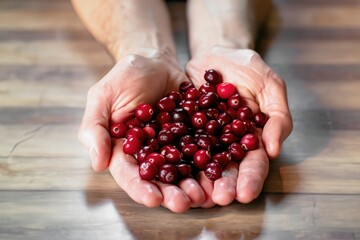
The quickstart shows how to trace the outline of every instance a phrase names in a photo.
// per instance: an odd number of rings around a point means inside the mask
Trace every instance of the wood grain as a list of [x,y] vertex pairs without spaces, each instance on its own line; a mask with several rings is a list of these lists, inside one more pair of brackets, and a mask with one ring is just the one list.
[[[187,214],[174,214],[162,207],[149,209],[134,203],[116,184],[108,172],[96,173],[92,170],[88,154],[77,139],[77,133],[82,117],[88,89],[106,74],[112,67],[113,61],[103,47],[93,39],[76,16],[68,0],[42,1],[0,0],[0,239],[210,239],[360,239],[360,95],[357,91],[360,87],[360,0],[274,0],[274,8],[258,44],[258,49],[267,63],[287,81],[289,103],[294,121],[294,131],[284,144],[280,157],[271,162],[269,175],[260,198],[249,204],[233,203],[229,206],[209,209],[191,209]],[[174,34],[181,64],[185,65],[188,58],[185,13],[185,1],[170,1],[169,5],[172,15]]]

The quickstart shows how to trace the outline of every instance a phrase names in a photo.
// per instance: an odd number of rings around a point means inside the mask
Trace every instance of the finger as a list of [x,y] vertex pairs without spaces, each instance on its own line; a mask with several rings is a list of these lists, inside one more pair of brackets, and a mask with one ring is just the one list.
[[261,192],[262,188],[266,178],[269,171],[269,161],[266,153],[262,145],[261,148],[247,152],[246,156],[242,161],[239,166],[239,170],[237,182],[236,193],[236,198],[239,202],[244,203],[248,203],[258,197]]
[[159,188],[163,196],[163,206],[176,213],[181,213],[185,212],[190,208],[191,202],[186,193],[176,186],[171,184],[166,184],[159,181],[155,181],[156,184]]
[[198,181],[200,185],[204,192],[205,196],[205,200],[201,206],[199,207],[206,208],[210,208],[216,205],[213,201],[212,199],[212,195],[214,187],[214,183],[208,179],[205,175],[203,171],[198,173]]
[[191,203],[191,207],[198,207],[205,202],[205,194],[203,190],[199,184],[195,179],[191,178],[188,178],[181,181],[180,181],[178,186],[186,193],[189,198]]
[[110,159],[111,149],[111,139],[108,130],[109,117],[110,115],[109,108],[102,94],[99,94],[96,89],[92,88],[89,92],[82,122],[79,131],[78,135],[79,139],[84,146],[88,149],[89,153],[92,163],[93,169],[97,171],[103,171],[108,167]]
[[109,167],[110,172],[117,183],[135,202],[142,204],[148,207],[156,207],[160,206],[163,200],[163,196],[158,187],[154,183],[141,179],[138,171],[139,167],[137,161],[130,155],[123,153],[122,149],[123,143],[123,139],[118,139],[113,141],[113,151],[111,161]]
[[235,162],[231,162],[224,168],[222,177],[214,182],[214,189],[212,195],[212,200],[217,204],[223,206],[229,205],[235,198],[236,194],[236,182],[238,175],[238,164],[234,163]]

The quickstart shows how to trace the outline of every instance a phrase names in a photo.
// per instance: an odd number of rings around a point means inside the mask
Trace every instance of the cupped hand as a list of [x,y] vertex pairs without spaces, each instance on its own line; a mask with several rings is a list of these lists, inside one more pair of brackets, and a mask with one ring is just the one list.
[[122,151],[122,139],[112,140],[108,132],[110,122],[123,122],[131,117],[136,106],[142,103],[148,103],[153,104],[171,90],[176,90],[182,81],[188,80],[176,62],[165,56],[148,58],[137,55],[130,55],[120,60],[104,77],[88,91],[87,102],[83,119],[79,132],[79,139],[89,151],[94,170],[102,171],[108,168],[118,185],[135,201],[150,207],[162,205],[175,212],[183,212],[192,206],[199,206],[204,200],[205,196],[199,184],[193,179],[185,179],[177,186],[165,184],[155,181],[151,182],[143,180],[139,177],[137,160],[133,156],[126,154]]
[[257,134],[261,140],[260,148],[256,150],[248,152],[246,156],[239,165],[233,163],[227,166],[221,178],[212,183],[201,173],[199,177],[199,182],[204,190],[206,196],[206,200],[202,207],[210,207],[216,204],[223,205],[228,205],[235,199],[243,203],[247,203],[258,197],[261,191],[269,170],[269,158],[274,159],[280,154],[281,146],[284,141],[292,131],[292,120],[288,105],[287,99],[286,86],[284,80],[275,73],[262,59],[255,51],[247,49],[232,49],[220,47],[215,47],[200,56],[195,57],[186,65],[186,72],[188,76],[197,88],[204,83],[204,74],[206,69],[215,69],[222,75],[223,81],[230,82],[236,86],[246,105],[250,107],[255,112],[262,111],[270,117],[262,130],[258,130]]

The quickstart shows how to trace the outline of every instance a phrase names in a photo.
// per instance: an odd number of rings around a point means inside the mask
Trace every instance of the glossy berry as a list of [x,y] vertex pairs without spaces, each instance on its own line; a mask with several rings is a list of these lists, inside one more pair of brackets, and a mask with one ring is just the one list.
[[236,119],[232,121],[231,126],[232,132],[238,136],[242,136],[246,133],[247,129],[246,123],[238,119]]
[[155,164],[156,167],[159,168],[163,165],[165,164],[165,158],[162,154],[154,152],[151,153],[146,156],[145,161],[150,163]]
[[221,165],[216,162],[211,162],[205,166],[205,170],[204,171],[205,175],[209,180],[214,181],[220,178],[221,178],[222,174],[222,170],[223,172]]
[[194,156],[195,154],[199,149],[199,148],[196,144],[192,143],[191,143],[184,145],[181,150],[182,154],[186,157],[190,158]]
[[139,173],[140,177],[144,180],[146,180],[150,181],[154,179],[157,174],[158,170],[158,169],[155,164],[149,163],[151,162],[146,162],[141,163],[139,167]]
[[190,165],[186,163],[181,163],[174,166],[177,168],[177,169],[179,177],[184,178],[192,177],[191,176],[191,171],[192,169]]
[[139,164],[140,164],[146,160],[146,156],[149,155],[149,154],[154,152],[154,149],[152,147],[148,146],[144,146],[137,152],[136,157],[137,159]]
[[202,149],[196,152],[193,158],[194,165],[198,168],[202,170],[203,169],[204,169],[207,164],[211,161],[211,157],[209,151]]
[[245,120],[249,120],[253,114],[252,109],[246,106],[245,107],[241,107],[238,109],[237,110],[237,115],[236,115],[238,119],[245,121]]
[[151,105],[149,104],[140,104],[135,110],[135,117],[140,120],[140,121],[145,122],[149,121],[152,117],[154,113],[154,111]]
[[158,124],[162,125],[166,123],[170,123],[172,119],[171,114],[168,112],[161,112],[156,115],[156,120],[158,123]]
[[184,123],[180,122],[174,122],[176,123],[172,123],[169,128],[170,132],[172,132],[174,135],[179,136],[184,136],[187,132],[187,127]]
[[191,116],[198,111],[198,104],[194,101],[189,100],[185,101],[181,104],[181,108],[187,111],[190,116]]
[[200,92],[204,94],[210,92],[216,92],[216,87],[215,89],[214,85],[212,85],[207,82],[203,84],[202,84],[199,89]]
[[157,150],[160,148],[159,144],[157,140],[158,139],[152,138],[147,141],[147,145],[156,151]]
[[153,127],[149,126],[146,126],[142,129],[146,135],[148,139],[153,138],[156,136],[156,131]]
[[228,150],[231,156],[231,160],[235,162],[240,162],[245,156],[245,152],[244,150],[239,143],[233,143],[229,146]]
[[234,109],[237,109],[241,107],[242,103],[242,99],[239,94],[235,94],[233,95],[229,98],[228,99],[227,104],[228,102],[228,106]]
[[217,85],[217,91],[216,91],[219,97],[223,99],[227,99],[229,98],[237,92],[236,88],[233,84],[226,82]]
[[190,117],[187,111],[181,108],[176,108],[171,114],[172,118],[172,122],[181,122],[185,123],[189,121],[190,119]]
[[216,93],[212,92],[209,92],[204,94],[199,98],[198,103],[199,107],[204,108],[208,108],[216,105],[217,101],[218,101],[218,97]]
[[221,152],[216,154],[212,157],[212,160],[218,163],[223,166],[224,166],[229,163],[231,159],[231,154],[227,151],[223,151],[225,152]]
[[209,150],[212,145],[213,141],[210,135],[200,135],[197,139],[196,143],[199,147],[200,148],[204,149]]
[[192,120],[192,125],[196,128],[203,128],[205,127],[207,123],[207,119],[205,113],[201,112],[199,112],[195,113],[192,117],[191,122]]
[[166,145],[171,144],[175,141],[175,137],[173,133],[171,131],[167,130],[161,130],[158,135],[158,138],[157,139],[160,145]]
[[161,112],[169,112],[175,109],[176,105],[175,101],[172,99],[168,97],[164,97],[158,101],[157,104],[157,109]]
[[231,123],[231,119],[232,120],[230,116],[226,113],[222,113],[217,117],[216,121],[217,120],[221,126],[227,125],[227,124]]
[[178,144],[180,148],[181,148],[186,145],[191,143],[195,143],[195,138],[193,136],[189,135],[186,135],[180,138],[182,139],[179,140],[179,144]]
[[219,123],[215,120],[212,120],[208,121],[205,127],[207,133],[211,135],[213,135],[219,132],[221,127]]
[[176,147],[172,146],[170,147],[168,147],[165,151],[165,155],[164,153],[165,159],[166,161],[174,164],[180,162],[181,158],[182,158],[182,154],[181,153]]
[[171,164],[165,164],[161,167],[160,168],[158,174],[158,180],[163,183],[170,184],[172,184],[176,182],[177,180],[178,174],[177,170],[175,166]]
[[219,73],[213,69],[210,69],[206,71],[205,72],[204,76],[205,82],[206,80],[209,84],[216,85],[222,82],[221,77]]
[[126,138],[123,145],[123,149],[124,153],[129,154],[134,154],[138,152],[141,148],[142,144],[140,140],[136,137],[128,137],[130,138]]
[[176,91],[171,91],[165,96],[175,101],[176,102],[180,102],[182,100],[182,96],[180,92]]
[[255,126],[259,128],[263,128],[265,125],[268,119],[267,115],[266,114],[262,112],[258,112],[253,115],[252,120],[253,121]]
[[236,142],[238,142],[240,140],[239,137],[232,133],[225,133],[220,136],[220,142],[227,146],[228,146],[233,143]]
[[194,88],[194,85],[191,83],[193,82],[185,81],[181,83],[179,87],[180,93],[185,93],[187,89],[192,88]]
[[259,141],[258,136],[252,133],[248,133],[250,134],[246,134],[241,140],[240,143],[244,150],[248,151],[257,149],[259,146]]
[[137,138],[142,142],[143,142],[147,139],[147,135],[144,130],[138,127],[135,127],[128,129],[125,136],[126,136],[126,138],[132,137],[136,137]]
[[219,110],[216,108],[209,108],[205,110],[205,113],[209,120],[210,119],[217,119],[217,118],[219,115]]
[[145,126],[143,122],[142,122],[138,119],[137,118],[133,118],[131,119],[126,122],[126,125],[130,128],[136,127],[140,127],[141,128]]
[[126,124],[122,123],[112,123],[110,127],[110,133],[111,137],[116,138],[121,138],[125,137],[125,134],[128,129],[128,126]]
[[194,88],[190,88],[188,89],[187,89],[183,96],[186,100],[190,100],[194,101],[198,100],[201,95],[201,93],[198,89]]

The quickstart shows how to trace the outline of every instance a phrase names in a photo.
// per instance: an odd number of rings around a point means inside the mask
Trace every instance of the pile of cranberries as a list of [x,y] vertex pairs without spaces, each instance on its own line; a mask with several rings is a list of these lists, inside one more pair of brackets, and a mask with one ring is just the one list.
[[124,123],[112,123],[110,127],[110,135],[115,138],[125,138],[123,149],[124,153],[131,154],[137,159],[139,166],[139,174],[142,179],[150,181],[156,179],[164,183],[175,184],[181,179],[196,176],[199,171],[203,171],[210,180],[214,181],[222,176],[222,170],[230,161],[239,162],[243,159],[246,152],[259,148],[259,139],[254,133],[256,127],[263,128],[268,118],[263,112],[254,113],[249,107],[245,106],[243,100],[238,93],[236,87],[230,83],[222,81],[222,76],[216,71],[211,69],[206,71],[204,75],[205,83],[197,90],[191,82],[183,82],[179,87],[179,91],[172,91],[158,101],[154,107],[146,103],[138,106],[134,112],[135,117]]

